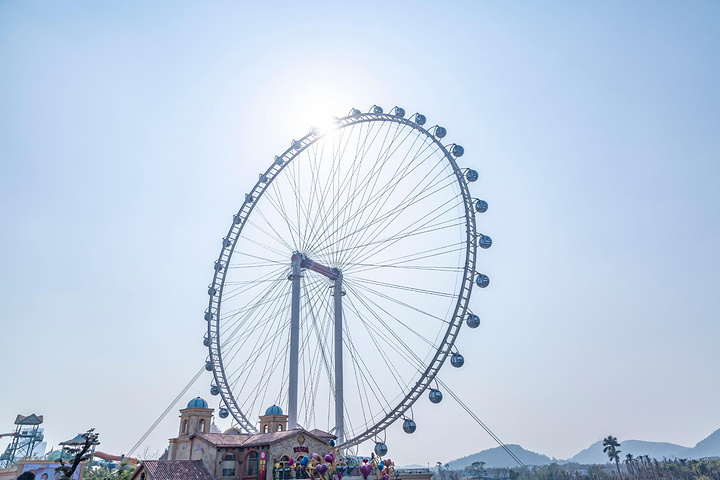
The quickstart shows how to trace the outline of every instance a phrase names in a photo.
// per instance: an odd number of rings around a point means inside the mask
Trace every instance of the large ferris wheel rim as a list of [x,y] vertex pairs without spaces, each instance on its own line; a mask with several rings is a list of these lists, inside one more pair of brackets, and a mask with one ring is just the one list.
[[248,433],[258,433],[254,425],[239,408],[226,376],[219,339],[222,296],[227,270],[239,237],[256,203],[281,171],[310,146],[335,131],[358,124],[372,122],[392,122],[413,128],[434,142],[452,168],[457,180],[463,201],[466,229],[466,252],[462,283],[453,315],[441,343],[424,373],[399,404],[371,427],[340,444],[339,448],[348,448],[374,437],[402,417],[429,386],[441,368],[451,351],[467,312],[474,281],[477,248],[475,243],[476,231],[473,203],[464,174],[451,153],[430,130],[438,126],[426,128],[412,120],[420,114],[414,114],[408,118],[395,114],[370,112],[353,114],[339,119],[333,127],[325,130],[313,129],[299,140],[294,140],[289,148],[276,158],[247,195],[239,210],[233,217],[233,222],[223,242],[221,252],[215,263],[213,280],[209,288],[209,305],[206,312],[209,358],[208,365],[211,369],[223,403],[240,427]]

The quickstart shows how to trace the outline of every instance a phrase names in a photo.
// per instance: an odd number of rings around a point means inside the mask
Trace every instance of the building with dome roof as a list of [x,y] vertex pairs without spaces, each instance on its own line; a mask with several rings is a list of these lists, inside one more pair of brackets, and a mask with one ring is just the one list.
[[194,399],[193,399],[188,403],[187,408],[208,408],[208,404],[205,400],[198,396]]
[[187,461],[187,469],[197,470],[197,460],[201,461],[210,476],[217,480],[268,480],[289,478],[287,466],[290,458],[297,460],[314,452],[324,452],[328,450],[328,442],[336,437],[329,433],[316,429],[308,431],[301,428],[288,430],[288,417],[278,405],[271,405],[258,420],[259,434],[248,434],[232,427],[221,434],[213,422],[213,411],[204,399],[198,397],[191,400],[184,409],[180,409],[180,423],[177,437],[170,439],[167,455],[163,460],[174,463],[172,469],[155,468],[151,473],[140,466],[130,480],[182,480],[165,476],[162,472],[181,471]]
[[283,415],[283,411],[280,407],[276,405],[272,405],[266,410],[265,415]]

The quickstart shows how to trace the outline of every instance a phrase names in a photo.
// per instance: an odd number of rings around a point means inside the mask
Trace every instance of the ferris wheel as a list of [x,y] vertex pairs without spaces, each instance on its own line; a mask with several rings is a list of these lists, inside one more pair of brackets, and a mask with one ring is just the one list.
[[232,416],[239,429],[256,434],[255,420],[269,404],[287,408],[288,428],[323,429],[336,435],[341,449],[380,438],[385,429],[401,418],[407,434],[417,429],[411,406],[428,390],[430,402],[439,403],[443,396],[434,378],[449,356],[453,367],[461,367],[465,360],[454,344],[463,323],[475,329],[481,321],[468,307],[473,286],[488,287],[489,278],[476,270],[477,247],[490,248],[492,239],[476,231],[475,214],[487,211],[488,203],[470,194],[469,184],[479,179],[477,171],[457,165],[464,152],[462,145],[442,143],[448,131],[439,125],[426,128],[427,118],[419,112],[408,117],[400,106],[387,112],[375,105],[366,114],[355,109],[326,129],[314,128],[273,160],[246,194],[224,239],[208,291],[207,332],[203,341],[210,351],[205,368],[213,373],[211,395],[220,395],[220,418]]

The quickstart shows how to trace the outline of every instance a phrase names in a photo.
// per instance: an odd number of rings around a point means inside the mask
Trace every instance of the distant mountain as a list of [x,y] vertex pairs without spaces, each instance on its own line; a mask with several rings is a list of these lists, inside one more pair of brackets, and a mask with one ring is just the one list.
[[[670,458],[682,457],[687,458],[686,452],[690,450],[688,447],[664,442],[652,442],[635,440],[620,441],[621,445],[619,449],[621,452],[620,456],[623,460],[628,453],[636,457],[642,455],[647,455],[651,458],[661,459],[665,457]],[[603,451],[602,441],[598,441],[569,459],[568,462],[573,462],[581,464],[603,464],[608,461],[608,457]]]
[[[496,447],[448,462],[447,464],[450,469],[461,470],[475,462],[485,462],[485,468],[495,468],[514,467],[518,465],[515,462],[504,449],[500,447]],[[526,450],[519,445],[510,444],[506,445],[510,451],[520,459],[525,465],[546,465],[558,460],[552,459],[544,455]]]
[[694,458],[692,459],[715,456],[720,456],[720,428],[703,440],[697,443],[696,446],[689,450],[688,454],[686,454],[685,458]]
[[[637,440],[622,440],[620,448],[620,456],[623,461],[628,453],[636,457],[643,455],[660,460],[678,458],[696,459],[707,457],[720,457],[720,428],[691,448],[667,442],[653,442]],[[545,455],[525,450],[519,445],[506,445],[525,465],[545,465],[555,462],[561,463],[596,464],[606,464],[609,458],[603,451],[602,441],[598,441],[567,460],[558,460]],[[485,462],[485,466],[489,468],[500,468],[517,466],[513,459],[500,446],[448,462],[449,469],[460,470],[477,461]]]

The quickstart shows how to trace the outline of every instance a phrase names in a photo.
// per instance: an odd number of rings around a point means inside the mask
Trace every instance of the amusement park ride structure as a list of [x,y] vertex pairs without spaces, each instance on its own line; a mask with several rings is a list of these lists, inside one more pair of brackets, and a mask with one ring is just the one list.
[[[203,342],[210,352],[204,368],[214,374],[210,394],[221,396],[219,417],[232,416],[235,424],[247,433],[257,432],[253,420],[269,395],[275,403],[288,405],[289,427],[317,427],[318,416],[334,410],[334,422],[326,426],[338,437],[338,448],[345,450],[370,439],[383,446],[384,430],[401,418],[406,434],[416,430],[411,407],[426,390],[433,404],[443,400],[436,376],[449,356],[453,367],[460,368],[466,361],[454,345],[462,325],[477,329],[481,320],[468,306],[473,287],[487,288],[490,278],[476,269],[477,250],[490,248],[493,239],[476,231],[475,215],[487,211],[488,202],[471,196],[469,185],[479,179],[478,171],[457,165],[466,150],[460,145],[442,143],[448,131],[438,124],[426,129],[427,118],[418,112],[407,117],[404,109],[396,106],[386,113],[377,104],[365,113],[355,109],[326,129],[314,128],[273,160],[247,195],[223,241],[208,290],[207,331]],[[378,360],[394,382],[377,382]],[[357,338],[369,338],[373,347],[359,348]],[[284,277],[291,281],[290,289],[280,283]],[[304,393],[297,392],[304,381]]]
[[0,434],[0,438],[8,436],[12,436],[12,440],[0,458],[0,468],[6,468],[12,464],[17,460],[23,458],[31,458],[35,448],[44,438],[40,426],[43,422],[43,416],[33,415],[25,416],[18,414],[15,421],[16,428],[14,432]]

